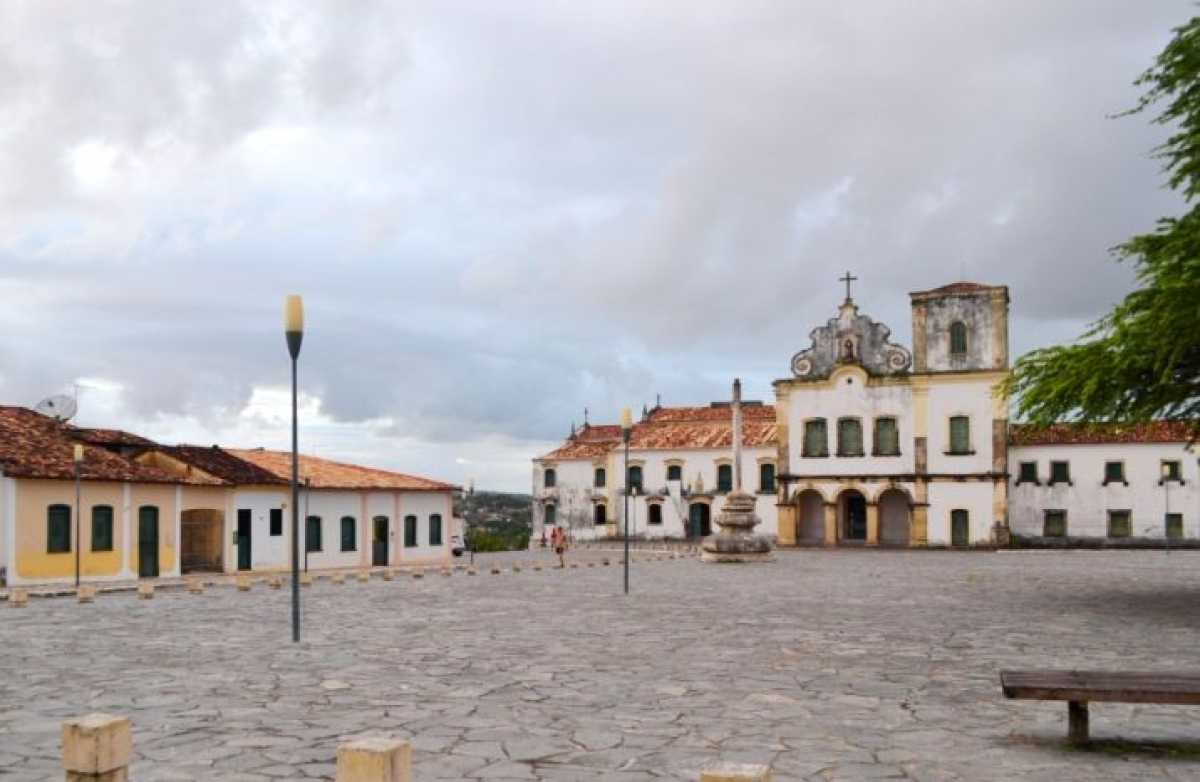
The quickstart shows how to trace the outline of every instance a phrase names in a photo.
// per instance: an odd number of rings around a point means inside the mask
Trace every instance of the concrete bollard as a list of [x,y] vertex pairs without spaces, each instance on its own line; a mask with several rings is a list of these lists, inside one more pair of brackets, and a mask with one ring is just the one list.
[[411,574],[413,579],[422,579],[424,576],[423,569],[414,569]]
[[602,562],[603,566],[608,566],[610,565],[610,561],[607,557],[605,558],[604,558]]
[[204,580],[197,578],[189,578],[187,584],[187,589],[190,594],[201,594],[204,589]]
[[28,594],[27,589],[20,587],[14,587],[9,590],[8,601],[11,607],[18,608],[23,607],[27,604]]
[[535,572],[536,571],[540,572],[542,569],[542,565],[538,564],[535,564],[533,568]]
[[444,577],[449,577],[452,575],[453,569],[447,565],[442,566],[442,573]]
[[368,570],[361,570],[357,572],[357,580],[360,582],[366,582],[370,581],[371,576],[371,572]]
[[394,739],[370,737],[347,742],[339,746],[337,753],[336,782],[411,782],[411,750],[408,742]]
[[579,567],[579,564],[576,562],[571,562],[570,564],[570,568],[574,569]]
[[330,574],[330,579],[331,583],[337,585],[344,584],[345,578],[345,574],[341,572],[335,572]]
[[395,577],[395,572],[391,569],[385,569],[381,571],[381,576],[382,580],[387,581],[393,581]]
[[129,718],[96,713],[62,723],[62,760],[67,782],[126,782],[132,755],[131,723]]
[[302,572],[299,577],[299,583],[301,587],[311,587],[313,583],[313,575],[308,572]]
[[715,762],[705,767],[700,774],[700,782],[771,782],[772,776],[769,765],[719,762]]
[[477,572],[475,566],[468,566],[466,571],[468,576],[475,576]]
[[77,589],[77,598],[79,603],[90,603],[94,602],[95,595],[96,591],[94,585],[88,584],[81,584]]
[[273,589],[280,589],[282,586],[283,580],[281,576],[277,574],[270,574],[267,581],[269,587]]
[[501,570],[499,566],[497,565],[493,565],[489,571],[493,574],[500,574]]
[[512,567],[512,571],[515,573],[519,573],[523,570],[519,564],[514,564]]
[[240,575],[236,577],[236,586],[239,591],[250,591],[252,583],[251,577],[247,575]]
[[139,598],[144,600],[153,599],[155,592],[155,583],[150,581],[139,581],[137,587],[137,591]]

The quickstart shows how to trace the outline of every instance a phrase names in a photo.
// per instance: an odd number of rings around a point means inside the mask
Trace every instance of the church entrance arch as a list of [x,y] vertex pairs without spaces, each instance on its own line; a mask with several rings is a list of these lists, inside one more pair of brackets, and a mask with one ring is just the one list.
[[710,506],[706,503],[692,503],[689,508],[689,522],[686,536],[690,538],[705,537],[711,534],[711,511]]
[[824,543],[825,529],[825,506],[824,499],[819,492],[809,489],[800,493],[798,499],[798,510],[799,516],[797,534],[797,540],[798,544],[817,545]]
[[880,533],[879,537],[881,545],[902,546],[909,546],[911,526],[909,501],[907,496],[904,492],[897,489],[889,489],[881,494],[878,501],[880,521]]
[[840,496],[838,505],[841,539],[847,542],[865,542],[867,535],[866,508],[866,500],[862,493],[854,489],[843,492]]

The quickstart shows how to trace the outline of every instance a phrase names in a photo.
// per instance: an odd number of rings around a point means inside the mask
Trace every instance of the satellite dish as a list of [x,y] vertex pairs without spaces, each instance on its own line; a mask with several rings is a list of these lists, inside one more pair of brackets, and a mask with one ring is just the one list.
[[59,422],[67,421],[75,415],[77,408],[77,401],[68,395],[53,395],[42,400],[34,407],[36,411]]

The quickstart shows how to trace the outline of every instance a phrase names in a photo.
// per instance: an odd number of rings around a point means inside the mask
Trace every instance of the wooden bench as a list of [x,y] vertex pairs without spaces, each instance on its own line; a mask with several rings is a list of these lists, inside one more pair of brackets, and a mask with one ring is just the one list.
[[1074,742],[1085,742],[1089,739],[1088,704],[1093,701],[1200,705],[1200,673],[1145,672],[1084,670],[1004,670],[999,673],[1004,696],[1015,699],[1068,701],[1068,739]]

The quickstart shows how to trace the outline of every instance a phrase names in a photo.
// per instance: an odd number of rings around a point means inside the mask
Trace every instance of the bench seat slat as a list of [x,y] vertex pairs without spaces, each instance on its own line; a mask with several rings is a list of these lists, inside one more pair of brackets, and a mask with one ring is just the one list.
[[1001,683],[1005,696],[1009,698],[1069,701],[1101,701],[1200,705],[1200,672],[1144,672],[1089,670],[1044,669],[1040,670],[1013,670],[1001,671]]

